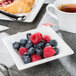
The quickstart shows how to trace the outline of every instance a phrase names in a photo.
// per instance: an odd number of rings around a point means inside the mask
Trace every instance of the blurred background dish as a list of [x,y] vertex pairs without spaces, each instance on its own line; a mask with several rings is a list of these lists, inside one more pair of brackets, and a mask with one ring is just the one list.
[[[32,22],[34,20],[42,6],[44,2],[44,0],[35,0],[35,2],[33,6],[31,11],[28,13],[21,13],[15,14],[19,16],[25,15],[26,16],[26,20],[25,18],[24,22]],[[3,20],[8,20],[12,21],[12,19],[11,19],[7,16],[0,14],[0,19]]]
[[35,0],[1,0],[0,3],[0,10],[3,10],[9,13],[15,14],[18,13],[27,13],[31,11],[33,6],[35,2]]

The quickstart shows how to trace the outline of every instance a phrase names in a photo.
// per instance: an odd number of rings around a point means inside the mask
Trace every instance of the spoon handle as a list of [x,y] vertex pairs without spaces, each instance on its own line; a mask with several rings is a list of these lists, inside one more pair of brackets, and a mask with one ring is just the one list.
[[13,14],[0,10],[0,13],[9,17],[13,19],[13,20],[20,21],[24,21],[26,18],[26,16],[22,15],[24,16],[18,16],[14,14]]

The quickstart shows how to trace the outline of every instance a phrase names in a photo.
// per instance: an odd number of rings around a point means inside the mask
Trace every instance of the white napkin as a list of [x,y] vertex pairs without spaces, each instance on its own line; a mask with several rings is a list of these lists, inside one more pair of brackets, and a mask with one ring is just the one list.
[[9,27],[1,25],[0,26],[0,31],[3,31],[9,29]]
[[0,33],[0,63],[2,63],[9,67],[9,68],[13,66],[14,64],[14,63],[10,54],[9,53],[8,49],[7,49],[2,40],[2,38],[7,37],[9,35],[7,33],[3,32],[4,33]]

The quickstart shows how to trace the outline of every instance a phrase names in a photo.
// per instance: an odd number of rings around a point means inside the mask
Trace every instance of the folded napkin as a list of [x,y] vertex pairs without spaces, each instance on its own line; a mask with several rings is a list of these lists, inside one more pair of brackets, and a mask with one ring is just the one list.
[[8,29],[10,28],[2,25],[0,25],[0,31],[3,31]]
[[0,33],[0,63],[2,63],[9,67],[9,68],[13,66],[14,64],[13,60],[10,54],[9,53],[8,49],[7,49],[2,40],[2,38],[7,37],[9,35],[7,33],[3,32],[4,33]]

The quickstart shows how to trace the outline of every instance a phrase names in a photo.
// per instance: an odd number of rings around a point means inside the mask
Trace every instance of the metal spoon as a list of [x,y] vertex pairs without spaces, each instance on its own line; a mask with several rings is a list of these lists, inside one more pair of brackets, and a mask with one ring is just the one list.
[[21,16],[18,16],[4,11],[0,10],[0,13],[9,17],[13,20],[16,21],[23,21],[27,18],[26,17],[25,15]]

